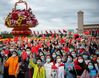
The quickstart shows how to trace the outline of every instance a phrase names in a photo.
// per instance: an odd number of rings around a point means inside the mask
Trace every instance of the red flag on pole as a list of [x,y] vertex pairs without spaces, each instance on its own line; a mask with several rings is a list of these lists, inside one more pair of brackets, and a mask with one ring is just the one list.
[[38,36],[40,34],[38,30],[37,33]]
[[36,33],[37,32],[33,31],[33,34],[36,35]]
[[67,31],[63,29],[63,32],[66,33]]
[[59,33],[62,33],[61,30],[58,30]]
[[49,34],[47,30],[46,31],[46,35],[48,35]]
[[53,33],[50,29],[50,34],[54,34]]

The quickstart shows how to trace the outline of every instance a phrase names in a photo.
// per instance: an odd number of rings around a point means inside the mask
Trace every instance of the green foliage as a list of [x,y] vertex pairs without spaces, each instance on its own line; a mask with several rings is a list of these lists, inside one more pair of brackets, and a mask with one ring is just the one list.
[[13,38],[13,35],[10,33],[6,32],[2,32],[0,35],[3,39],[6,38]]

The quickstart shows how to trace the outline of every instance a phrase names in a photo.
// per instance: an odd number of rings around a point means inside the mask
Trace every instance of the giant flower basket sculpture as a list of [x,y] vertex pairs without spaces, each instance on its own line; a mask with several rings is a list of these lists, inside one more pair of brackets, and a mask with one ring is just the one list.
[[[5,25],[10,28],[14,28],[11,33],[16,36],[17,34],[17,36],[20,35],[31,35],[32,33],[32,31],[28,28],[30,28],[34,27],[38,25],[38,23],[37,19],[36,19],[34,14],[32,13],[31,8],[28,8],[28,6],[26,2],[27,1],[19,0],[20,1],[16,2],[14,8],[11,13],[9,13],[5,20]],[[17,4],[21,4],[19,3],[24,3],[25,7],[26,6],[23,10],[15,8],[19,5]]]

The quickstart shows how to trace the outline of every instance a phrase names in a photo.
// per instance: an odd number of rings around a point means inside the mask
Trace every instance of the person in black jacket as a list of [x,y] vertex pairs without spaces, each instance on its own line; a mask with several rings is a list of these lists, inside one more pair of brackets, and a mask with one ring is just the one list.
[[17,78],[25,78],[26,71],[28,70],[28,62],[25,60],[21,60],[19,64],[19,67],[18,72],[19,70]]

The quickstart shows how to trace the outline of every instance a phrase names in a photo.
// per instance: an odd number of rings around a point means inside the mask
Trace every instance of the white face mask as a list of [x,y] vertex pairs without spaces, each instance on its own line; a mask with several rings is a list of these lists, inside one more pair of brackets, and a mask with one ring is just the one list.
[[72,54],[72,55],[75,59],[76,55],[76,54]]
[[6,57],[9,55],[5,54]]
[[45,60],[47,61],[46,62],[50,63],[48,62],[50,62],[50,58],[49,58]]
[[70,52],[74,51],[72,50],[74,49],[70,49]]
[[29,51],[27,51],[28,56],[31,52]]
[[13,54],[12,57],[15,57],[16,55],[17,54]]
[[14,49],[10,49],[10,51],[14,51]]
[[99,60],[97,60],[97,63],[99,63]]
[[5,54],[3,53],[5,52],[1,52],[1,55]]
[[79,59],[78,62],[81,63],[83,62],[83,59]]
[[93,65],[89,65],[88,67],[89,69],[93,69]]
[[56,55],[52,55],[54,59],[56,56]]
[[72,60],[73,59],[69,58],[68,57],[67,62],[72,62]]
[[61,62],[61,59],[57,59],[57,62]]

